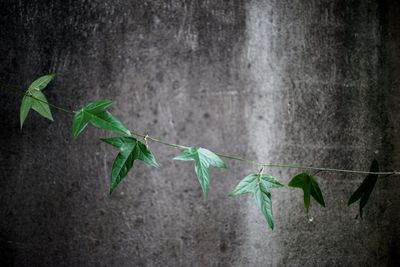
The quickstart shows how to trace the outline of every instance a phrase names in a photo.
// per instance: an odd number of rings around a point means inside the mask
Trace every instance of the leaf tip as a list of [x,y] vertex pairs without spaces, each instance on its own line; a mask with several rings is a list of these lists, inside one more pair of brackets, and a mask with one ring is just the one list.
[[205,203],[208,199],[208,190],[202,190],[203,192],[203,201],[205,201]]
[[109,196],[111,196],[114,191],[116,187],[116,185],[110,185],[109,192]]

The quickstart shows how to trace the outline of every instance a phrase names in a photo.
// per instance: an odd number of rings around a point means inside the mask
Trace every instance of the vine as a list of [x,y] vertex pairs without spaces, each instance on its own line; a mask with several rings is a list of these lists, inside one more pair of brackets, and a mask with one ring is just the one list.
[[[149,149],[147,142],[151,141],[181,150],[180,154],[176,156],[173,160],[184,161],[193,161],[195,171],[205,199],[207,199],[211,178],[209,169],[212,167],[224,169],[228,167],[221,158],[239,161],[261,167],[259,172],[249,174],[241,180],[230,194],[232,196],[237,196],[248,193],[253,195],[256,204],[267,221],[268,225],[273,229],[274,223],[272,208],[272,193],[271,189],[285,187],[274,177],[264,173],[264,167],[299,169],[304,171],[294,176],[288,184],[289,187],[303,189],[304,208],[308,216],[312,196],[319,205],[325,207],[325,201],[315,175],[319,172],[336,172],[368,175],[349,198],[348,205],[359,201],[359,214],[362,219],[364,208],[377,182],[379,176],[400,175],[398,171],[380,171],[378,163],[375,159],[371,165],[369,171],[351,170],[286,164],[266,163],[237,156],[214,152],[200,147],[190,147],[173,143],[138,132],[129,130],[115,117],[107,109],[113,102],[107,99],[88,103],[77,111],[72,111],[49,103],[42,91],[54,78],[56,74],[49,74],[41,77],[32,82],[23,96],[20,109],[20,122],[21,130],[31,108],[32,109],[49,120],[53,121],[51,108],[73,115],[72,134],[75,140],[89,124],[95,127],[120,134],[118,136],[101,139],[105,143],[117,148],[119,152],[114,161],[112,168],[110,186],[110,195],[127,175],[132,168],[135,160],[140,160],[156,168],[160,167],[156,160],[154,155]],[[143,138],[144,143],[137,139]],[[316,171],[313,175],[309,171]]]

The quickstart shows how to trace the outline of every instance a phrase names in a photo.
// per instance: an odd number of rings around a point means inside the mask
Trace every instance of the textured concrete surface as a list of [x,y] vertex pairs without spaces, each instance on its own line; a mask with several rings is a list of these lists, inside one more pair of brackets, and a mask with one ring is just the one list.
[[[400,95],[398,79],[400,72],[400,5],[395,1],[291,1],[287,0],[243,1],[2,1],[0,5],[0,81],[25,88],[36,76],[55,71],[60,74],[46,91],[49,101],[74,109],[89,101],[105,98],[114,99],[112,110],[128,127],[183,144],[203,146],[216,151],[222,151],[270,161],[342,168],[367,169],[375,156],[385,170],[400,169]],[[347,199],[362,180],[363,176],[320,173],[319,179],[327,204],[325,210],[312,203],[313,222],[309,224],[302,210],[302,193],[288,188],[274,191],[273,196],[276,230],[269,230],[250,197],[231,199],[226,195],[242,177],[257,168],[229,161],[229,171],[214,170],[208,203],[204,202],[191,164],[170,160],[178,151],[150,143],[162,168],[154,169],[139,163],[111,197],[107,195],[111,165],[117,151],[99,142],[98,137],[110,134],[90,128],[75,142],[70,135],[71,118],[54,110],[55,123],[51,123],[31,113],[23,130],[19,130],[18,114],[20,94],[2,89],[0,93],[2,127],[0,138],[0,259],[3,266],[400,266],[399,177],[380,179],[366,208],[364,221],[354,220],[358,206],[346,207]],[[266,170],[287,183],[295,171]]]

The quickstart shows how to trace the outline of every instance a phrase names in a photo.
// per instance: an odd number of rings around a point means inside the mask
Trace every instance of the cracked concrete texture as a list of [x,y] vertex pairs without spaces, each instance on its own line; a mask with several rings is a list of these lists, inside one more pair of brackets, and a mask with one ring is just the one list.
[[[114,100],[111,111],[130,128],[186,145],[194,145],[273,162],[290,162],[341,168],[368,169],[372,159],[377,157],[384,169],[400,169],[399,99],[397,76],[400,72],[400,30],[397,16],[400,6],[396,1],[146,1],[48,1],[2,2],[0,10],[0,82],[23,87],[42,73],[55,72],[60,74],[46,91],[49,101],[74,109],[90,101],[108,97]],[[20,95],[1,89],[1,99],[3,128],[1,132],[0,235],[0,261],[6,266],[341,266],[396,266],[400,264],[399,180],[395,177],[380,180],[367,206],[364,221],[354,220],[358,207],[347,207],[347,199],[362,180],[362,176],[320,173],[319,180],[328,207],[324,209],[312,203],[311,211],[314,221],[308,224],[303,211],[301,192],[286,188],[273,191],[273,199],[276,228],[271,232],[250,197],[231,199],[227,195],[239,180],[255,168],[228,160],[229,170],[212,170],[213,178],[208,202],[204,202],[191,163],[171,161],[178,151],[155,144],[149,144],[163,168],[153,169],[139,162],[110,198],[107,193],[111,167],[116,151],[98,141],[98,136],[111,135],[89,127],[77,141],[72,140],[70,132],[71,118],[54,110],[55,123],[51,123],[31,113],[23,130],[19,131],[18,115]],[[270,173],[286,183],[296,171],[269,169]]]

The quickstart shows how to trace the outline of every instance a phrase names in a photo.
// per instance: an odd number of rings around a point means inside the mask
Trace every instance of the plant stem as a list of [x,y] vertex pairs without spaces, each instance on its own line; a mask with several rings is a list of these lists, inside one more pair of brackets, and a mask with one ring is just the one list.
[[[389,172],[372,172],[366,171],[352,170],[329,168],[317,167],[297,165],[298,164],[287,164],[265,163],[236,156],[220,153],[214,153],[217,155],[224,158],[229,159],[236,160],[250,164],[265,167],[282,168],[293,169],[314,170],[319,172],[323,171],[330,172],[353,173],[354,174],[367,174],[388,175],[400,175],[400,172],[395,171]],[[147,136],[147,139],[158,143],[177,148],[182,149],[186,149],[190,147],[177,144],[170,143],[166,141],[155,138],[142,133],[136,132],[131,133],[135,135],[143,138]]]
[[[40,102],[47,104],[52,107],[66,113],[73,114],[76,112],[72,111],[71,111],[58,106],[52,104],[37,98],[32,95],[26,93],[23,95],[28,96]],[[0,87],[2,87],[6,89],[12,89],[10,90],[20,91],[19,87],[7,85],[2,83],[0,83]]]
[[140,137],[145,138],[145,137],[149,140],[165,145],[176,148],[183,149],[188,149],[189,147],[177,144],[170,143],[166,141],[156,138],[152,137],[142,133],[132,131],[132,135],[133,134]]
[[[261,162],[253,160],[247,159],[243,157],[221,153],[214,153],[223,158],[240,161],[246,163],[263,167],[280,168],[292,169],[313,170],[319,172],[323,171],[328,172],[353,173],[351,174],[369,174],[384,175],[387,177],[394,175],[400,175],[400,172],[396,171],[388,172],[374,172],[354,170],[341,169],[329,168],[320,167],[306,166],[295,164],[266,163]],[[180,149],[187,149],[190,147],[182,145],[171,143],[167,141],[157,138],[138,132],[132,131],[132,134],[152,141],[158,143],[168,146]],[[47,104],[52,107],[66,113],[71,114],[75,114],[75,112],[55,105],[49,103],[41,100],[29,94],[25,94],[25,95],[43,103]],[[1,86],[8,89],[17,89],[16,87],[6,86],[3,84]]]

